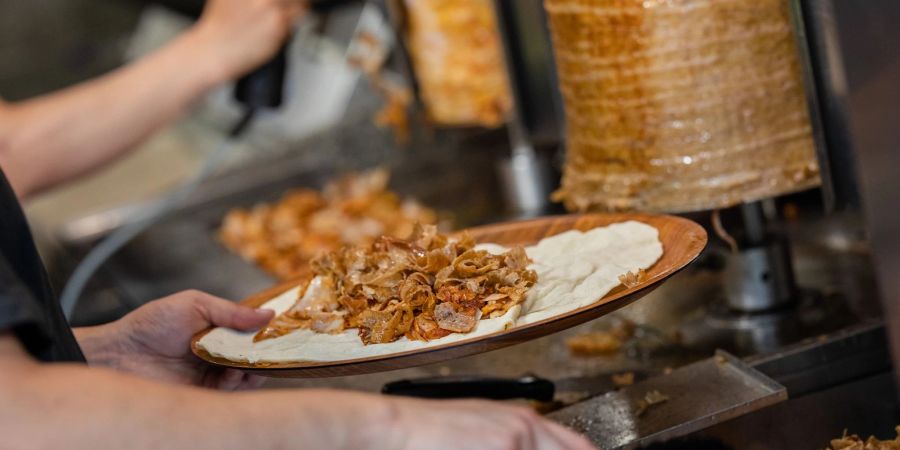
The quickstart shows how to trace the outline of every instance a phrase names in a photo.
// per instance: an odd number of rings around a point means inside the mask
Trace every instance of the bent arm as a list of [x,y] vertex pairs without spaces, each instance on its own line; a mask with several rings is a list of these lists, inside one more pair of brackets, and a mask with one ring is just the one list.
[[42,364],[30,359],[12,335],[0,333],[0,434],[10,448],[134,448],[244,449],[249,448],[364,448],[373,435],[375,424],[384,426],[391,415],[389,403],[367,395],[326,391],[271,391],[263,393],[225,393],[157,383],[103,369],[67,364]]
[[207,0],[204,12],[199,22],[169,45],[138,61],[93,81],[60,92],[17,104],[0,104],[0,164],[21,198],[84,174],[119,156],[158,129],[179,117],[193,101],[217,84],[244,74],[268,59],[285,39],[293,23],[305,11],[305,2],[301,0]]
[[163,126],[181,116],[194,100],[225,79],[208,52],[204,51],[204,35],[190,31],[162,49],[138,61],[92,81],[52,94],[15,104],[0,104],[0,163],[16,192],[22,198],[83,174],[114,159]]

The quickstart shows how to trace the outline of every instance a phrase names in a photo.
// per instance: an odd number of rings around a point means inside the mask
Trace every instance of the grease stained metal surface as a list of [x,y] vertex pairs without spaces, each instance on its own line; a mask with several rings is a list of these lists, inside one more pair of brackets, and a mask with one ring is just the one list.
[[[563,409],[548,416],[552,419],[571,427],[584,434],[596,445],[604,450],[637,448],[650,443],[679,437],[788,399],[784,387],[725,352],[718,352],[716,356],[680,368],[667,375],[660,375],[621,390],[608,393]],[[651,391],[658,391],[668,397],[667,401],[650,406],[643,414],[638,414],[639,402]]]

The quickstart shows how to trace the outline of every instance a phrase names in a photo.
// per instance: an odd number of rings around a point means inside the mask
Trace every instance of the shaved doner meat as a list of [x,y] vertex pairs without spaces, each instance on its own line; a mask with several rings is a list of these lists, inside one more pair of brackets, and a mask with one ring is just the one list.
[[463,333],[469,332],[475,328],[478,313],[478,309],[474,306],[468,307],[462,306],[461,304],[449,302],[444,302],[437,305],[434,311],[435,319],[439,327],[446,330],[454,332]]
[[525,299],[525,295],[538,279],[536,273],[528,268],[530,261],[522,247],[516,247],[499,256],[476,248],[474,240],[465,234],[455,240],[440,234],[433,225],[417,225],[409,239],[402,239],[384,236],[367,246],[346,247],[323,255],[310,262],[314,277],[301,292],[295,305],[286,312],[274,318],[268,326],[257,334],[256,341],[277,337],[299,328],[328,333],[337,333],[349,328],[357,328],[361,341],[367,344],[392,342],[404,336],[411,340],[429,340],[441,338],[451,333],[467,333],[474,330],[479,319],[500,317]]
[[296,328],[307,328],[320,333],[340,333],[344,328],[344,318],[348,312],[340,310],[340,305],[335,295],[333,279],[325,277],[316,277],[309,282],[301,292],[298,301],[286,312],[276,317],[264,328],[260,330],[254,338],[255,341],[281,336]]

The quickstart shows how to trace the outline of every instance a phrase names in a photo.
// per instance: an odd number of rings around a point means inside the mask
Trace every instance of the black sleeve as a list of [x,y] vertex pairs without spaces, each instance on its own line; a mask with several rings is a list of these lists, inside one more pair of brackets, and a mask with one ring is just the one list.
[[48,332],[47,318],[44,309],[32,293],[22,282],[7,260],[0,254],[0,332],[11,331],[15,334],[27,351],[33,355],[41,355],[51,342]]

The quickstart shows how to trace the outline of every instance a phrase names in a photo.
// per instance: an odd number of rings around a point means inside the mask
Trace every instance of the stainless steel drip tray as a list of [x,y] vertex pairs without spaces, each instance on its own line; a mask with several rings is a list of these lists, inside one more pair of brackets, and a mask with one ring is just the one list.
[[[630,449],[682,436],[786,400],[788,396],[784,387],[726,352],[719,351],[714,357],[681,367],[666,375],[659,375],[628,387],[593,398],[552,413],[548,417],[581,432],[600,448],[605,450]],[[666,397],[667,401],[644,407],[640,406],[648,394],[652,396],[654,392]]]

